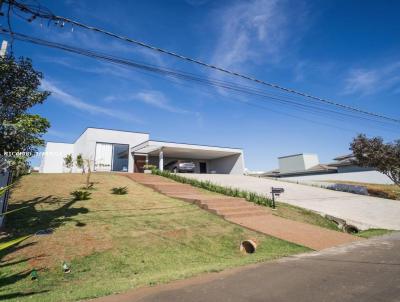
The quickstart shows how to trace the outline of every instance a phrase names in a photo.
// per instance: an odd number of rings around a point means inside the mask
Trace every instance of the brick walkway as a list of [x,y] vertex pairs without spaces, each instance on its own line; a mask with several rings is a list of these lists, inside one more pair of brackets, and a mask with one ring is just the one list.
[[320,250],[338,245],[360,240],[362,239],[348,234],[330,230],[316,226],[283,218],[273,215],[271,209],[251,203],[242,198],[229,197],[217,194],[205,193],[191,185],[179,183],[163,177],[153,175],[136,173],[138,174],[128,174],[127,177],[141,184],[149,187],[162,194],[196,204],[202,208],[218,215],[229,221],[250,229],[310,248],[316,250]]

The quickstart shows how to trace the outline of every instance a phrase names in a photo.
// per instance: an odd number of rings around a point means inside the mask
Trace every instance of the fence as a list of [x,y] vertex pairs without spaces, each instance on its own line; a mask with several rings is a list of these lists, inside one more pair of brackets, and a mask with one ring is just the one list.
[[[3,187],[8,185],[12,182],[11,181],[12,176],[10,171],[5,169],[4,168],[1,172],[0,170],[0,187]],[[7,211],[8,201],[9,193],[8,191],[2,196],[0,196],[0,214],[1,214]],[[0,229],[3,225],[4,221],[4,216],[0,216]]]

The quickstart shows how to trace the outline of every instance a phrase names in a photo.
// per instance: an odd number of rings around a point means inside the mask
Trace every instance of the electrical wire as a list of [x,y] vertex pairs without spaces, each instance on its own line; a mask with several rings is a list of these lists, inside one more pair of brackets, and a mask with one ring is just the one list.
[[4,2],[21,10],[22,12],[29,13],[35,16],[53,21],[57,23],[62,22],[72,24],[79,27],[101,33],[111,37],[143,47],[158,52],[195,64],[234,76],[260,84],[292,94],[296,95],[322,103],[331,105],[354,112],[398,123],[400,123],[400,120],[380,114],[343,104],[330,100],[314,96],[310,94],[285,87],[236,72],[195,59],[171,51],[156,47],[144,42],[126,37],[115,33],[92,26],[64,17],[55,15],[48,10],[43,8],[39,5],[28,5],[12,0],[5,0]]
[[[18,40],[58,49],[102,60],[115,64],[131,67],[153,73],[160,74],[164,76],[191,81],[203,85],[210,85],[240,93],[256,96],[266,101],[265,98],[281,104],[293,106],[306,113],[319,114],[321,113],[338,115],[343,117],[356,118],[379,123],[388,123],[388,121],[373,120],[364,116],[357,116],[323,108],[308,105],[277,97],[273,95],[263,93],[263,91],[249,89],[249,87],[237,85],[229,82],[206,78],[202,78],[196,75],[159,67],[152,65],[148,65],[130,60],[124,59],[109,55],[63,44],[49,41],[13,32],[14,39]],[[251,106],[258,105],[247,101],[235,100]],[[0,33],[6,34],[10,34],[7,29],[0,28]],[[262,106],[258,106],[270,111],[274,112],[274,110]],[[278,113],[294,117],[296,117],[287,113],[283,113],[278,111]],[[311,121],[304,118],[299,118],[307,121]],[[332,118],[338,118],[337,116]]]

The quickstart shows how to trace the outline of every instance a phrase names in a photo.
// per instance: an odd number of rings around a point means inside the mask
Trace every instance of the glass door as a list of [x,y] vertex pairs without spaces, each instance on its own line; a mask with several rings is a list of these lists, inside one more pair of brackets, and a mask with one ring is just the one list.
[[121,144],[114,144],[113,147],[113,152],[112,171],[128,172],[128,167],[129,157],[128,159],[129,153],[129,145]]

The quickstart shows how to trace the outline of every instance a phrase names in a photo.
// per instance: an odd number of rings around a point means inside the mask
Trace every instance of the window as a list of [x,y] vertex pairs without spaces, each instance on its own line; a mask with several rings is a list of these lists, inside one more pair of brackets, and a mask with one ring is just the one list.
[[115,171],[126,172],[128,171],[129,153],[129,145],[122,144],[96,143],[95,167],[95,171]]
[[118,171],[127,172],[128,170],[128,165],[129,145],[118,144],[114,144],[113,147],[113,159],[112,170],[114,171]]

